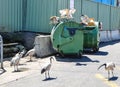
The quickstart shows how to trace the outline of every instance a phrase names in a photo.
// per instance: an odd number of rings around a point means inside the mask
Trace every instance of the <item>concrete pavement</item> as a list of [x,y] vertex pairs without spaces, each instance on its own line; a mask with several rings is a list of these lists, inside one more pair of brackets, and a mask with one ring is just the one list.
[[44,60],[45,62],[47,58],[42,60],[43,59],[38,58],[37,60],[37,58],[33,58],[33,62],[29,62],[29,58],[28,57],[22,58],[21,57],[20,63],[19,67],[18,65],[19,71],[18,72],[14,72],[14,67],[12,66],[11,68],[10,63],[11,58],[8,58],[4,59],[4,64],[3,62],[4,66],[4,69],[7,71],[5,72],[4,73],[0,75],[0,85],[3,84],[8,83],[12,81],[14,81],[29,75],[33,74],[37,72],[40,72],[42,65],[40,65],[40,61],[44,62]]
[[[42,76],[40,72],[42,66],[47,63],[49,62],[49,58],[41,59],[34,59],[34,62],[27,62],[28,60],[28,58],[22,58],[20,62],[20,66],[19,67],[21,72],[12,72],[13,70],[13,66],[12,69],[9,65],[9,59],[8,61],[4,61],[5,69],[8,71],[0,75],[0,87],[120,87],[120,77],[119,79],[120,73],[120,57],[119,59],[120,50],[119,52],[120,46],[120,41],[113,41],[115,42],[103,43],[100,45],[100,49],[98,53],[85,53],[81,59],[73,57],[74,58],[68,58],[70,57],[62,58],[58,57],[54,58],[56,59],[53,63],[50,74],[51,75],[51,79],[44,79],[44,73]],[[114,62],[116,65],[116,67],[114,73],[115,76],[113,78],[112,75],[109,82],[107,79],[107,71],[105,71],[104,67],[99,70],[96,69],[102,64],[106,62],[110,62],[110,61]]]

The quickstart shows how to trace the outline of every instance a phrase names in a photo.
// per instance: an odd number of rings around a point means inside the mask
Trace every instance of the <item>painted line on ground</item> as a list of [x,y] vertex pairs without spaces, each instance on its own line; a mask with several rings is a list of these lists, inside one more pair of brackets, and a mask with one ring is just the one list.
[[111,81],[110,81],[100,74],[95,74],[95,77],[101,80],[106,84],[111,87],[120,87],[120,86],[119,86],[115,83]]

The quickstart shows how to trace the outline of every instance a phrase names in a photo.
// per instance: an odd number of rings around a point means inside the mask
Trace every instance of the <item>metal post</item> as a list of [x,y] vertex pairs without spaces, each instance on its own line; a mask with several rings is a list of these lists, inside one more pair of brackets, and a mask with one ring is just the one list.
[[3,69],[3,42],[1,34],[0,37],[0,50],[1,62],[1,69]]
[[0,74],[6,71],[5,70],[3,67],[3,40],[1,34],[0,36],[0,51],[1,63],[1,68],[0,69],[3,69],[1,70],[0,70]]

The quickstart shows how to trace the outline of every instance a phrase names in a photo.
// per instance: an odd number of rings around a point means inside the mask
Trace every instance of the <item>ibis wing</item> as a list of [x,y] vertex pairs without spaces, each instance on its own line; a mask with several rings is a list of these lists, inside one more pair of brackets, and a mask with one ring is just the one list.
[[43,68],[41,71],[41,75],[42,74],[47,70]]

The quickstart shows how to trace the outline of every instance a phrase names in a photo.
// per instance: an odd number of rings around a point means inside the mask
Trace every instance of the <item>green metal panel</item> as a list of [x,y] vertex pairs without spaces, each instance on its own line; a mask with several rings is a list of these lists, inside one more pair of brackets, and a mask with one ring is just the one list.
[[81,0],[76,0],[74,3],[74,7],[76,10],[75,14],[73,15],[76,21],[79,22],[80,22],[80,16],[82,11],[82,7]]
[[62,9],[60,8],[68,5],[66,1],[68,0],[28,0],[27,3],[27,15],[26,24],[26,28],[23,30],[28,31],[44,32],[47,33],[51,31],[51,29],[52,29],[50,24],[49,23],[50,19],[49,21],[49,18],[54,15],[59,15],[58,13],[58,9]]
[[103,4],[95,2],[88,0],[75,0],[74,4],[75,3],[76,12],[75,15],[75,19],[78,23],[80,20],[80,16],[81,14],[85,14],[89,16],[90,17],[94,17],[96,21],[101,21],[103,24],[103,30],[118,29],[120,28],[120,20],[119,22],[120,18],[120,12],[119,8]]
[[117,29],[120,29],[120,9],[118,9],[118,13],[117,11],[119,21],[118,22],[118,26],[119,28]]
[[58,5],[58,6],[56,10],[57,11],[57,15],[60,16],[59,10],[68,8],[69,10],[70,0],[57,0],[58,2],[57,1]]
[[1,18],[0,22],[0,26],[4,26],[7,27],[8,31],[19,31],[21,29],[22,25],[22,14],[21,16],[22,12],[22,0],[0,0],[0,4],[1,8],[0,9],[0,18]]
[[110,6],[102,4],[99,4],[99,15],[98,20],[102,21],[103,25],[103,29],[105,30],[109,30],[110,28]]
[[70,2],[70,0],[57,0],[58,2],[58,10],[65,9],[65,8],[69,8]]
[[[96,3],[88,0],[76,0],[75,3],[76,12],[75,15],[75,20],[78,22],[80,22],[80,16],[83,14],[85,14],[89,16],[89,17],[93,17],[96,21],[97,20],[98,12],[98,8]],[[94,11],[94,12],[93,13],[93,11]]]
[[3,24],[2,22],[3,18],[2,20],[3,16],[2,18],[3,11],[2,13],[3,9],[3,8],[2,4],[3,6],[2,0],[0,0],[0,26],[4,25]]
[[82,0],[82,14],[85,14],[89,16],[89,17],[93,17],[96,21],[97,19],[97,12],[98,8],[97,10],[97,4],[94,2],[87,0]]
[[119,29],[119,25],[120,21],[119,23],[120,20],[119,15],[120,15],[120,11],[118,10],[116,9],[118,8],[112,7],[111,10],[111,29]]
[[[49,20],[50,16],[51,16],[55,15],[60,16],[59,11],[61,9],[69,8],[70,2],[70,0],[0,0],[0,26],[6,26],[9,32],[10,31],[22,31],[20,30],[28,31],[45,32],[50,33],[52,28],[50,24],[49,25]],[[107,5],[101,4],[102,3],[93,2],[89,0],[74,0],[75,2],[75,7],[76,11],[74,15],[76,21],[79,22],[80,20],[80,15],[82,14],[86,14],[90,17],[94,17],[95,19],[103,22],[103,30],[116,29],[120,28],[120,8],[115,7]]]

